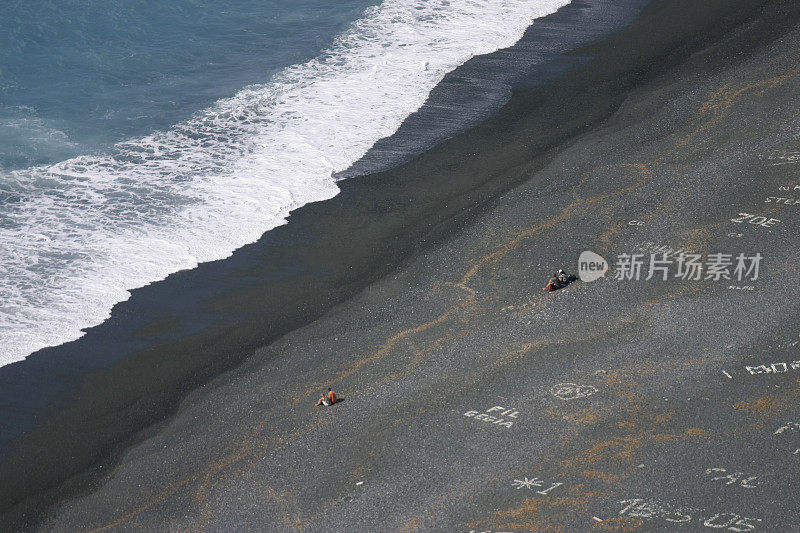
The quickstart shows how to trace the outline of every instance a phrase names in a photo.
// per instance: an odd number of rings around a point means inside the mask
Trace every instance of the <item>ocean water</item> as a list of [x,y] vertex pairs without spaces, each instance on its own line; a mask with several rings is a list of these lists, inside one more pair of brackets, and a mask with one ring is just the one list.
[[223,258],[284,222],[291,209],[338,194],[335,175],[349,168],[379,140],[393,134],[406,117],[421,107],[431,90],[448,73],[472,57],[512,45],[535,19],[553,12],[570,0],[386,0],[382,2],[301,0],[241,1],[230,7],[201,0],[177,0],[167,3],[138,1],[64,2],[14,2],[0,26],[0,365],[23,359],[35,350],[73,340],[108,317],[114,304],[127,299],[130,291],[202,262]]

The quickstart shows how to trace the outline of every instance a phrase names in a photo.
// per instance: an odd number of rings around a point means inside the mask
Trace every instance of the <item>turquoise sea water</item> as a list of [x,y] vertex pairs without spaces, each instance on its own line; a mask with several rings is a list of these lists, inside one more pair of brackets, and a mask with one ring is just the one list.
[[333,38],[377,1],[351,0],[285,0],[221,2],[202,0],[141,1],[137,0],[67,1],[28,0],[5,3],[0,21],[0,170],[55,162],[89,152],[108,149],[113,143],[147,134],[179,122],[221,98],[228,97],[249,84],[262,83],[287,66],[309,60],[331,45]]
[[227,2],[177,0],[166,2],[123,0],[35,0],[4,5],[0,18],[0,339],[0,366],[19,360],[39,349],[77,339],[85,328],[102,323],[116,303],[127,300],[130,290],[163,279],[172,273],[223,258],[282,223],[294,208],[338,194],[337,177],[365,155],[377,142],[393,135],[446,75],[473,57],[514,45],[534,20],[554,12],[570,0],[339,0],[274,0]]

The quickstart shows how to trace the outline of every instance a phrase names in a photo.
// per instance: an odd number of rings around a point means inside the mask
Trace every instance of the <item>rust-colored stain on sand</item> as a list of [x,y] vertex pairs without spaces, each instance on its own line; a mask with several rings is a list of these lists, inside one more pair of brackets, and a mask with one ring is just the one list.
[[[586,408],[574,412],[558,413],[558,414],[562,419],[575,425],[591,425],[600,421],[601,417],[599,413],[595,410],[590,408]],[[552,415],[557,413],[550,411]]]
[[584,477],[593,479],[597,479],[605,483],[612,484],[618,483],[622,476],[617,474],[613,474],[608,472],[603,472],[595,470],[587,470],[582,473]]
[[640,434],[632,436],[614,437],[597,442],[574,458],[561,461],[565,466],[574,468],[584,464],[593,464],[606,459],[613,458],[624,460],[630,460],[634,457],[636,452],[644,445],[644,434]]
[[755,411],[760,414],[775,413],[776,409],[782,405],[772,397],[761,397],[750,402],[742,401],[734,404],[734,409],[739,410]]

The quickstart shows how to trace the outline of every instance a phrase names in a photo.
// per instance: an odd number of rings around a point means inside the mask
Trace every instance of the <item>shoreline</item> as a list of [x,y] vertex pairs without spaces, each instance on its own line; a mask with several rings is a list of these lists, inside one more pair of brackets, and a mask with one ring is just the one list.
[[431,92],[422,108],[408,117],[394,135],[380,140],[359,160],[346,170],[337,174],[337,178],[346,179],[390,170],[408,161],[440,143],[481,123],[507,103],[513,90],[544,84],[585,59],[570,54],[574,50],[621,29],[634,20],[637,14],[651,0],[574,0],[554,13],[536,19],[519,41],[510,47],[489,54],[475,56],[447,75]]
[[[22,470],[40,452],[51,434],[66,435],[82,424],[76,420],[100,407],[116,416],[115,401],[124,406],[136,400],[134,420],[115,420],[110,431],[97,422],[94,429],[81,428],[85,434],[102,434],[104,443],[78,444],[70,455],[84,458],[76,473],[87,469],[98,472],[97,460],[123,452],[129,439],[138,440],[136,434],[173,412],[181,398],[211,378],[239,364],[252,350],[310,321],[399,265],[388,248],[388,264],[374,269],[369,260],[362,257],[360,274],[347,274],[358,286],[328,289],[328,296],[336,301],[320,303],[296,280],[272,301],[295,300],[290,316],[278,316],[268,329],[252,324],[246,313],[237,313],[235,303],[223,307],[206,303],[220,293],[225,298],[238,293],[235,281],[223,281],[227,277],[241,278],[240,269],[258,269],[258,254],[271,253],[271,268],[262,268],[253,278],[270,291],[305,268],[312,275],[330,270],[324,259],[300,268],[290,263],[308,234],[324,240],[327,210],[314,202],[291,213],[287,224],[269,231],[257,242],[237,250],[232,257],[173,274],[164,280],[133,291],[130,300],[116,305],[109,320],[87,331],[85,337],[66,344],[41,350],[25,360],[0,368],[5,398],[17,408],[4,410],[6,419],[0,440],[0,460],[17,461],[10,448],[23,449]],[[550,35],[572,31],[591,13],[608,7],[606,0],[572,3],[553,14],[536,20],[514,47],[474,58],[446,76],[423,108],[411,115],[395,135],[380,143],[351,168],[363,169],[398,138],[401,145],[443,114],[437,108],[447,103],[458,84],[451,79],[503,73],[496,63],[525,62],[526,47],[543,46],[537,28],[544,26]],[[162,356],[185,368],[171,370],[181,378],[162,399],[120,385],[118,394],[105,384],[106,378],[93,378],[102,385],[86,384],[93,376],[111,373],[110,383],[124,378],[135,383],[158,382],[160,378],[141,376],[138,368],[157,373]],[[201,363],[187,361],[182,339],[201,346],[219,334],[247,338],[250,343],[201,349],[210,354]],[[531,70],[504,74],[507,80],[557,74],[570,59],[555,51],[547,61],[536,61]],[[382,180],[374,175],[361,175],[338,182],[342,192],[328,203],[348,195],[362,195],[360,182]],[[407,195],[404,186],[397,186],[397,192],[380,193],[382,203],[388,207]],[[8,490],[0,493],[0,510],[17,499],[21,488],[8,485]],[[363,200],[355,199],[342,201],[344,213],[366,211]],[[648,0],[619,0],[613,14],[632,9]],[[584,36],[571,34],[566,41],[582,43],[596,36],[599,28],[593,28]],[[44,473],[32,487],[45,485],[52,474]],[[20,437],[18,430],[9,438],[5,435],[15,426],[27,432]],[[74,467],[54,457],[57,469]],[[225,287],[202,288],[207,279]],[[76,421],[64,423],[57,420],[71,413]],[[79,490],[83,482],[78,480],[66,493]],[[231,334],[225,322],[240,323]],[[337,269],[345,273],[349,267],[346,260]],[[259,303],[253,303],[254,314],[262,313]],[[309,252],[307,262],[317,261],[314,252]],[[21,487],[31,482],[19,475]],[[186,286],[193,287],[188,299],[184,292]],[[331,235],[331,242],[347,236]],[[413,246],[400,253],[413,254]],[[557,49],[557,38],[548,45]],[[244,294],[245,301],[258,300]],[[186,368],[198,375],[186,375]],[[505,187],[501,184],[490,195]]]
[[[479,214],[485,212],[500,194],[523,182],[550,159],[558,149],[613,113],[636,85],[703,47],[703,39],[713,42],[717,36],[688,27],[683,33],[699,36],[685,50],[675,49],[675,42],[687,42],[679,36],[662,37],[662,49],[649,50],[650,56],[619,57],[609,52],[624,47],[630,28],[576,53],[596,55],[594,60],[571,69],[546,86],[518,90],[508,105],[478,126],[445,142],[399,167],[379,174],[340,182],[342,193],[332,200],[305,206],[292,214],[287,225],[271,230],[257,243],[235,252],[234,257],[171,276],[157,287],[138,290],[128,305],[119,306],[111,320],[87,335],[108,335],[98,346],[111,350],[114,346],[113,332],[124,326],[126,315],[174,301],[174,311],[161,313],[142,328],[127,333],[132,337],[162,339],[161,343],[83,378],[72,390],[85,392],[72,404],[40,421],[40,425],[17,443],[24,454],[9,457],[18,473],[6,465],[0,471],[20,483],[7,485],[0,499],[4,507],[15,494],[36,494],[60,464],[62,477],[77,465],[67,465],[47,444],[61,434],[61,454],[85,453],[82,469],[102,458],[142,427],[151,427],[132,441],[137,442],[157,430],[149,422],[170,414],[185,394],[242,360],[243,356],[300,325],[308,324],[386,274],[397,270],[424,251],[442,246]],[[78,478],[76,487],[63,486],[64,494],[42,494],[3,518],[30,528],[43,503],[85,490],[84,480]],[[199,291],[194,300],[180,301],[185,289],[212,279],[229,284],[223,294]],[[184,322],[194,308],[218,318],[217,326],[193,333],[193,325]],[[681,5],[680,1],[655,1],[635,24],[646,24],[660,7]],[[93,439],[104,432],[105,443],[74,441],[77,426]],[[282,310],[280,320],[266,323],[265,301]],[[459,193],[446,186],[457,177],[464,189]],[[74,343],[77,352],[94,339],[89,339]],[[575,103],[575,108],[563,109],[562,98]],[[156,377],[176,380],[172,384],[156,382]],[[197,369],[189,375],[177,377],[189,367]],[[340,267],[332,268],[330,258],[337,257]],[[286,300],[295,303],[291,308],[280,307]],[[602,62],[603,69],[592,69],[595,62]],[[380,219],[380,230],[369,227]],[[438,183],[428,177],[438,171]],[[337,227],[329,227],[328,220],[337,220]],[[479,155],[473,152],[474,145],[481,145]],[[95,419],[82,422],[90,412]],[[29,470],[34,463],[41,472]],[[524,131],[524,142],[516,136]],[[752,2],[737,2],[744,7]]]
[[[379,170],[390,170],[438,143],[479,123],[504,105],[512,88],[542,83],[562,72],[577,61],[564,53],[605,33],[609,33],[634,17],[636,11],[651,0],[580,0],[567,5],[553,14],[537,19],[516,45],[490,54],[474,57],[447,75],[434,89],[423,107],[410,115],[395,134],[380,141],[348,169],[338,175],[339,179],[362,177]],[[109,365],[144,347],[160,333],[173,333],[185,337],[208,325],[214,318],[199,318],[191,328],[179,328],[177,322],[168,328],[158,319],[145,323],[138,319],[139,309],[125,310],[125,301],[115,305],[123,307],[105,322],[85,330],[96,336],[111,323],[130,339],[123,351],[112,356],[107,353],[85,361],[75,356],[71,347],[82,339],[40,349],[29,356],[36,360],[42,355],[54,359],[55,367],[65,364],[64,374]],[[0,378],[8,394],[1,401],[13,402],[26,395],[19,387],[19,381],[31,373],[47,374],[38,361],[32,364],[23,360],[0,367]],[[45,391],[34,391],[34,396],[13,404],[18,411],[31,410],[28,419],[39,415],[36,407],[57,400],[50,384]],[[9,426],[25,424],[0,417],[0,459],[4,449],[2,444],[15,435]],[[126,314],[126,322],[133,315],[141,332],[125,331],[126,324],[121,324],[116,315]],[[584,33],[570,31],[575,25],[586,25],[589,19],[602,17],[594,27]],[[476,106],[481,112],[470,111],[466,119],[454,115]],[[160,279],[136,290],[147,289],[164,281]],[[531,50],[538,55],[533,61],[529,57]],[[496,85],[490,89],[480,89],[491,83]],[[11,373],[10,377],[3,379],[3,373]],[[184,323],[188,312],[183,312]],[[174,317],[165,320],[174,322]]]

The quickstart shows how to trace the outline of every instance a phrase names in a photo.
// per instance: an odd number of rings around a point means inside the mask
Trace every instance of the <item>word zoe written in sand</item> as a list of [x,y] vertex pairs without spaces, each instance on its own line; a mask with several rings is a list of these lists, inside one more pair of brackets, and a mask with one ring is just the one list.
[[516,479],[513,480],[512,485],[518,490],[524,488],[534,491],[534,487],[544,487],[546,484],[551,486],[543,490],[536,490],[536,494],[547,495],[550,491],[564,484],[560,482],[548,483],[540,480],[536,477],[529,479],[525,476],[522,480]]
[[760,483],[757,476],[748,476],[742,472],[738,472],[728,473],[727,469],[721,468],[710,468],[706,470],[706,475],[711,476],[711,481],[723,481],[727,485],[737,484],[737,486],[750,489],[757,487]]
[[464,413],[464,416],[469,417],[489,423],[508,428],[512,427],[518,416],[519,412],[511,408],[507,408],[502,406],[495,406],[482,413],[478,411],[474,410]]
[[796,371],[800,370],[800,361],[794,361],[790,363],[774,363],[768,366],[767,365],[749,366],[745,366],[745,368],[751,375],[762,374],[769,374],[786,373],[790,371]]
[[621,504],[626,505],[618,515],[642,519],[661,519],[668,522],[677,523],[684,523],[693,522],[699,523],[706,527],[716,529],[723,529],[736,532],[745,532],[754,531],[758,522],[762,521],[761,519],[745,517],[735,513],[718,513],[710,515],[705,511],[696,509],[678,508],[680,509],[669,508],[653,500],[635,499],[621,500]]
[[730,219],[733,223],[746,223],[769,228],[781,222],[779,219],[765,217],[747,213],[739,213],[738,217]]

